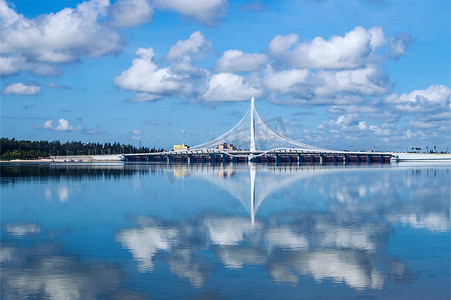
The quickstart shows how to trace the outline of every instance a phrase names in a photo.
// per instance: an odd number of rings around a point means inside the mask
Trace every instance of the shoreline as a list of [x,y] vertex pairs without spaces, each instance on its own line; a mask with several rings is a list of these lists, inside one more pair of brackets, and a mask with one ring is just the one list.
[[[51,156],[50,158],[36,159],[30,159],[0,160],[0,163],[93,163],[124,162],[121,155],[80,155],[76,156]],[[447,153],[419,153],[397,152],[392,152],[392,163],[407,162],[433,162],[437,163],[440,162],[447,163],[445,162],[451,163],[451,154]]]

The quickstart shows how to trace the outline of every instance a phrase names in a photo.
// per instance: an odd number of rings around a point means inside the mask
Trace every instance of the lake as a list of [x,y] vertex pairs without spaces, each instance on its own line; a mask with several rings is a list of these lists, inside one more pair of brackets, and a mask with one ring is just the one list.
[[416,164],[335,166],[305,165],[224,165],[220,164],[168,165],[120,163],[90,164],[25,164],[3,163],[1,168],[1,299],[450,299],[450,231],[451,165]]

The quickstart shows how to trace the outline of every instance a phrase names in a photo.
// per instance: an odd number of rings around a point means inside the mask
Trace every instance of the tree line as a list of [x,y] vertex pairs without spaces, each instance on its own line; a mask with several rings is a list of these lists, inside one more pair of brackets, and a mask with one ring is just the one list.
[[123,154],[128,153],[141,153],[160,152],[165,150],[145,147],[136,147],[130,144],[110,143],[92,143],[88,142],[84,143],[80,141],[74,141],[62,143],[59,141],[40,141],[20,140],[5,138],[1,138],[0,143],[0,160],[27,159],[32,159],[47,158],[51,156],[93,155]]

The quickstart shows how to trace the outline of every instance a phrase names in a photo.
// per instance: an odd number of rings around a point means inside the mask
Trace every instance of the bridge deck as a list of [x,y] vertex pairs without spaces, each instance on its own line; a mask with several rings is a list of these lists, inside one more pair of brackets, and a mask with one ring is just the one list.
[[272,162],[279,163],[286,162],[290,163],[295,162],[317,162],[321,163],[330,162],[358,162],[356,163],[365,162],[370,163],[374,162],[389,163],[394,154],[387,152],[359,152],[324,150],[318,151],[299,149],[275,149],[266,151],[233,150],[211,149],[203,149],[199,150],[182,150],[150,153],[128,154],[124,154],[123,159],[127,161],[134,161],[185,162],[189,163],[204,162],[245,162],[249,161],[256,162]]

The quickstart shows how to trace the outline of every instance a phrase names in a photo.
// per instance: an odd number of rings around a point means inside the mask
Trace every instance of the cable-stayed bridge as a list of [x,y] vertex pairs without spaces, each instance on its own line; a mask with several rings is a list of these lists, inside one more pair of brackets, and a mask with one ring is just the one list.
[[363,162],[370,163],[376,162],[383,163],[389,163],[393,153],[375,152],[360,152],[338,151],[312,146],[289,138],[277,132],[262,120],[256,110],[253,97],[250,106],[241,120],[231,129],[220,136],[205,143],[182,150],[153,153],[127,154],[123,155],[124,160],[129,161],[182,162],[192,163],[199,162],[203,163],[207,162],[211,163],[244,162],[291,163],[295,162],[300,163],[340,163],[354,162],[359,163]]

